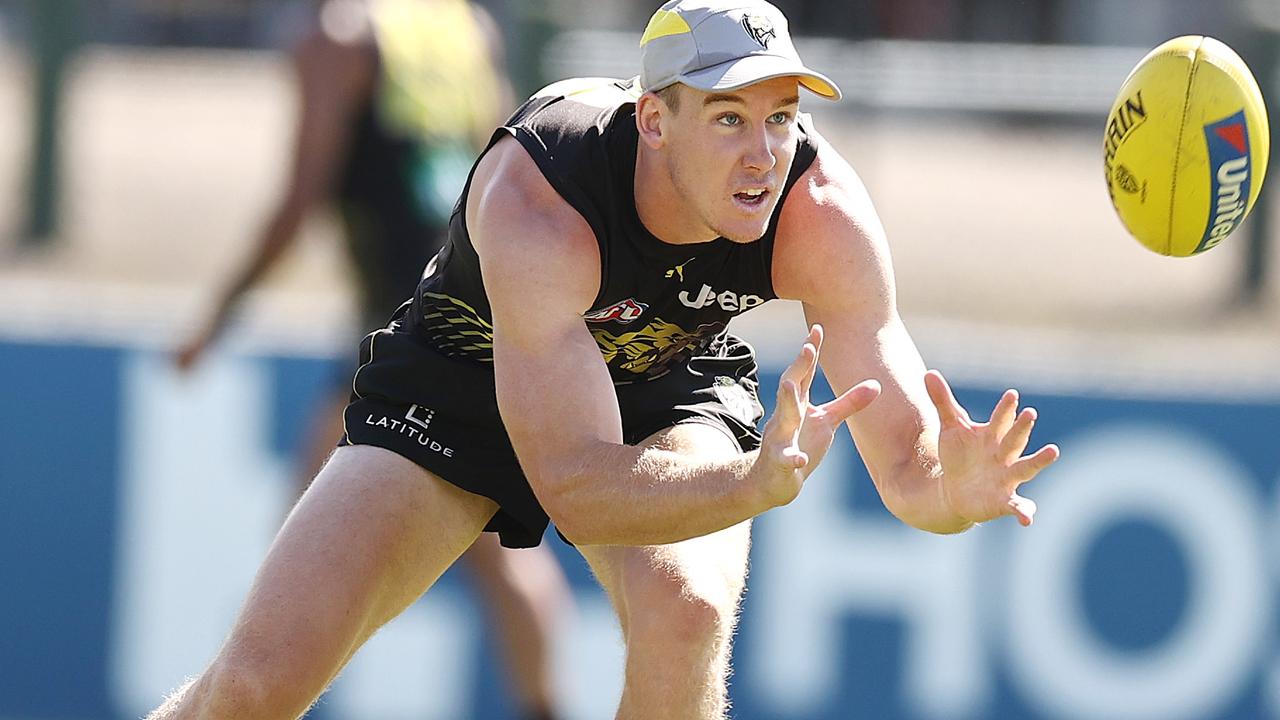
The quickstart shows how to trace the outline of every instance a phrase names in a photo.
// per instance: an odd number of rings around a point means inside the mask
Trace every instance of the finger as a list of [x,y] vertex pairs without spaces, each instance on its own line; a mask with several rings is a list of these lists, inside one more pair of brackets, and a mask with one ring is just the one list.
[[1037,410],[1029,407],[1022,410],[1001,442],[1000,449],[1003,457],[1011,459],[1021,456],[1029,441],[1031,433],[1038,415]]
[[[820,350],[824,335],[823,328],[816,324],[811,327],[801,351],[801,356],[804,360],[797,369],[798,375],[794,377],[800,389],[801,397],[807,401],[812,383],[816,375]],[[808,354],[811,349],[812,355]]]
[[778,405],[780,416],[779,430],[783,435],[786,444],[782,447],[781,460],[783,465],[795,469],[802,468],[808,464],[808,455],[801,450],[798,444],[798,438],[804,410],[803,402],[798,394],[798,389],[793,381],[788,380],[780,384],[778,399]]
[[1020,495],[1014,494],[1009,501],[1009,506],[1010,514],[1014,515],[1023,527],[1028,527],[1033,523],[1034,515],[1037,509],[1035,502]]
[[825,331],[821,324],[816,323],[811,325],[807,341],[815,346],[820,347],[824,337],[825,337]]
[[1003,439],[1008,433],[1017,415],[1018,394],[1016,390],[1010,389],[1005,391],[993,410],[990,420],[990,425],[995,434],[997,440]]
[[806,376],[810,376],[816,364],[817,352],[817,347],[807,340],[801,348],[797,358],[784,370],[781,380],[794,382],[799,388]]
[[835,399],[824,404],[819,408],[823,413],[831,415],[838,422],[843,422],[853,415],[869,406],[881,393],[881,386],[879,382],[873,379],[864,381],[846,391]]
[[1055,444],[1050,444],[1041,448],[1033,454],[1022,458],[1010,466],[1013,475],[1018,484],[1027,482],[1034,478],[1037,474],[1058,460],[1060,456],[1060,449]]
[[814,324],[811,328],[807,341],[808,345],[812,345],[813,349],[813,359],[803,380],[801,385],[802,397],[807,400],[811,387],[816,375],[819,364],[820,353],[824,337],[824,330],[820,324]]
[[792,442],[801,425],[803,412],[798,394],[798,389],[794,380],[784,379],[779,385],[777,396],[777,405],[776,414],[782,431]]
[[937,409],[941,420],[944,427],[960,425],[967,426],[972,424],[968,414],[955,398],[949,386],[941,373],[935,370],[929,370],[925,376],[925,385],[930,398]]

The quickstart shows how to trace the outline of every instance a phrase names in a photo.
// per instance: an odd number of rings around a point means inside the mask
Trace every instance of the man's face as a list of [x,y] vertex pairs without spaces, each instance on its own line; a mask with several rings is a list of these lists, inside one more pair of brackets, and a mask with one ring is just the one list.
[[778,202],[796,150],[795,120],[798,109],[798,84],[795,78],[785,77],[765,81],[725,93],[709,93],[682,86],[676,112],[670,113],[664,134],[670,140],[663,147],[668,172],[678,194],[686,202],[685,210],[693,215],[689,220],[737,243],[754,242],[766,232],[771,215]]

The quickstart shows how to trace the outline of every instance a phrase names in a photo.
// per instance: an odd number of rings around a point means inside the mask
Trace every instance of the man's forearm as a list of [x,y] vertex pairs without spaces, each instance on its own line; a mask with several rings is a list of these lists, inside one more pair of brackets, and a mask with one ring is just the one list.
[[756,451],[721,460],[698,460],[673,451],[603,443],[584,455],[578,467],[542,484],[540,493],[560,531],[577,544],[638,545],[665,544],[701,536],[735,525],[771,508],[764,494],[755,488],[750,476],[757,455]]

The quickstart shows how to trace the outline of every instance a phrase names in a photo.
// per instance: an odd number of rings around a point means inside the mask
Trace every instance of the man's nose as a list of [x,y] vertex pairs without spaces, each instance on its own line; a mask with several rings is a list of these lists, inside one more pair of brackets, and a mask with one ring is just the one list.
[[743,158],[743,163],[746,168],[758,171],[767,171],[773,168],[777,161],[774,142],[765,128],[753,133],[748,141],[748,146]]

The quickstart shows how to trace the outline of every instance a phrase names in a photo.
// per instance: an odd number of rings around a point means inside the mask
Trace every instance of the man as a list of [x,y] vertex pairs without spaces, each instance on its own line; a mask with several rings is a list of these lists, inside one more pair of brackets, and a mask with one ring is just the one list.
[[[231,312],[246,291],[257,285],[297,239],[306,213],[328,204],[338,211],[357,291],[359,335],[384,325],[397,306],[414,291],[426,265],[445,241],[451,212],[474,158],[511,104],[504,75],[500,36],[488,14],[465,0],[326,0],[315,3],[315,22],[292,52],[300,103],[289,184],[258,233],[253,252],[231,280],[203,327],[174,354],[182,370],[192,368],[221,333]],[[549,720],[555,716],[551,655],[553,634],[571,599],[567,583],[549,547],[520,552],[501,548],[495,536],[486,536],[467,551],[465,563],[480,588],[506,659],[516,702],[528,720]],[[309,485],[343,433],[342,412],[350,395],[352,366],[346,367],[314,412],[299,465],[298,495]]]
[[[879,221],[855,173],[798,113],[799,87],[838,99],[834,83],[800,63],[780,12],[761,0],[674,0],[654,14],[642,39],[643,68],[637,81],[578,80],[552,85],[520,108],[477,163],[452,224],[449,244],[390,328],[367,337],[346,418],[346,437],[277,537],[229,640],[205,674],[168,700],[153,717],[292,717],[300,714],[369,635],[423,592],[483,530],[497,531],[506,545],[537,544],[549,516],[583,554],[615,604],[628,650],[619,718],[722,718],[730,641],[745,577],[751,517],[793,500],[846,421],[887,508],[912,526],[947,534],[1007,514],[1029,525],[1036,508],[1015,489],[1058,458],[1054,445],[1023,456],[1036,415],[1007,391],[986,424],[972,421],[937,372],[927,372],[896,311],[891,266]],[[782,375],[776,410],[761,432],[752,349],[723,331],[730,318],[775,296],[801,300],[812,328],[798,356]],[[820,359],[837,399],[815,407],[807,398]]]

